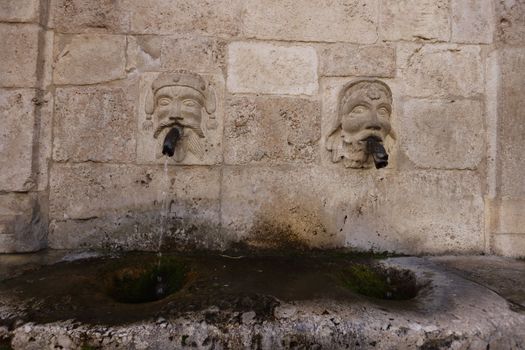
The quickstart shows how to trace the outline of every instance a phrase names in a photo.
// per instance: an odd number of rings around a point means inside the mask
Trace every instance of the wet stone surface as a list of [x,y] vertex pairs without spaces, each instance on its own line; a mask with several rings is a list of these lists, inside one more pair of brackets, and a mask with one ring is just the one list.
[[[237,251],[221,254],[207,252],[191,255],[164,255],[160,265],[156,254],[132,253],[119,256],[105,256],[91,252],[30,257],[25,265],[23,258],[0,257],[11,268],[2,270],[0,289],[0,346],[16,349],[62,348],[67,349],[190,349],[393,349],[483,349],[487,348],[520,349],[525,348],[525,313],[519,308],[517,295],[523,295],[520,284],[505,284],[505,289],[498,289],[498,274],[504,279],[519,276],[525,269],[523,262],[512,260],[506,265],[489,257],[467,257],[460,261],[432,258],[370,256],[338,251],[248,254]],[[177,276],[176,287],[155,300],[115,300],[114,283],[131,276],[150,277],[159,271],[165,273],[163,277],[167,287],[172,276]],[[493,273],[485,274],[481,266],[494,266]],[[462,277],[468,271],[473,272],[466,278]]]

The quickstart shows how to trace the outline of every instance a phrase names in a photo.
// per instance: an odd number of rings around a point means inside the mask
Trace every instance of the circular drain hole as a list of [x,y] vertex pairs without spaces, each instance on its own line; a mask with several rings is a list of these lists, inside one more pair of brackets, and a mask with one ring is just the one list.
[[135,266],[121,267],[109,275],[107,291],[109,296],[118,302],[127,303],[145,303],[160,300],[180,290],[185,284],[187,280],[188,270],[185,264],[175,259],[169,258],[163,258],[158,262],[154,262],[141,266]]
[[408,270],[401,270],[393,268],[386,268],[361,264],[355,264],[343,270],[341,274],[341,280],[344,286],[359,294],[375,298],[393,300],[406,300],[414,298],[418,294],[419,287],[417,284],[415,274]]

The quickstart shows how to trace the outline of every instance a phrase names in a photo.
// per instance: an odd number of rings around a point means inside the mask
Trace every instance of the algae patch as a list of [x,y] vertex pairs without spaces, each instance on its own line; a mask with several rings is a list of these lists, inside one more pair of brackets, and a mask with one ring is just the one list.
[[377,266],[373,266],[361,264],[355,264],[342,271],[340,276],[343,285],[356,293],[371,297],[380,299],[399,300],[406,300],[414,298],[417,294],[418,288],[416,281],[415,275],[411,272],[407,270],[399,270],[391,268],[384,269]]

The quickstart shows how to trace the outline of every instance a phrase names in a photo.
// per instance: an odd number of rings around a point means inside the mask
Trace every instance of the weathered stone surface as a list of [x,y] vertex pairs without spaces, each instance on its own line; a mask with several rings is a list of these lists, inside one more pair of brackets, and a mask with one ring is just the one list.
[[120,0],[121,8],[126,9],[130,17],[130,29],[132,33],[143,34],[171,34],[189,32],[233,36],[239,34],[240,30],[243,1],[235,0],[184,0],[180,1],[164,0],[146,0],[142,1],[130,0]]
[[383,0],[381,8],[380,21],[382,38],[390,41],[403,40],[425,40],[448,41],[450,34],[449,3],[448,0]]
[[479,101],[465,100],[414,100],[406,101],[402,107],[403,111],[399,121],[400,126],[398,134],[401,147],[411,161],[419,167],[424,168],[451,169],[475,169],[485,154],[484,137],[484,119],[483,106]]
[[41,208],[37,193],[10,193],[0,195],[0,253],[30,252],[38,250],[45,246],[45,241],[47,230],[47,212],[45,208]]
[[81,35],[60,35],[55,37],[55,68],[53,74],[54,84],[91,84],[109,81],[124,78],[125,74],[126,59],[125,55],[126,51],[126,37],[118,35],[85,34]]
[[221,210],[222,234],[244,242],[257,247],[268,248],[298,248],[306,246],[318,246],[325,247],[342,245],[342,239],[333,232],[329,232],[326,227],[330,219],[323,208],[323,203],[320,197],[322,190],[316,182],[313,171],[308,167],[293,168],[289,167],[282,168],[272,167],[247,167],[245,168],[225,168],[222,183]]
[[494,1],[496,9],[496,32],[498,41],[505,43],[512,44],[523,45],[523,39],[525,36],[525,0],[498,0]]
[[39,9],[39,0],[3,0],[0,4],[0,21],[11,22],[34,22],[38,21]]
[[352,0],[339,0],[327,2],[322,0],[307,1],[303,2],[290,0],[281,1],[263,0],[248,0],[246,4],[246,10],[243,20],[244,31],[247,36],[263,39],[272,39],[306,41],[317,41],[336,42],[340,41],[367,44],[374,43],[377,38],[377,19],[378,1]]
[[91,246],[111,248],[119,247],[129,249],[157,249],[161,230],[166,229],[165,233],[166,245],[172,236],[188,241],[194,238],[185,236],[192,232],[203,241],[216,238],[213,230],[218,231],[219,213],[219,182],[220,174],[217,169],[197,168],[171,168],[165,173],[161,166],[143,167],[128,165],[110,165],[86,163],[74,165],[56,165],[52,168],[50,191],[50,216],[53,220],[49,240],[50,246],[54,248],[72,248],[82,246]]
[[480,253],[483,249],[483,202],[480,181],[474,173],[416,171],[397,174],[393,172],[350,172],[346,170],[321,168],[258,168],[247,169],[228,169],[224,172],[222,195],[222,220],[224,234],[234,234],[251,244],[262,246],[345,246],[365,250],[389,251],[418,253]]
[[168,37],[163,40],[162,48],[161,65],[163,70],[179,70],[183,69],[199,73],[222,73],[222,69],[225,67],[226,41],[211,38],[192,36],[186,37]]
[[320,76],[364,76],[391,77],[395,76],[396,65],[395,60],[395,49],[389,45],[362,46],[345,44],[333,44],[320,47],[319,51],[320,65]]
[[266,43],[234,42],[228,46],[228,75],[227,84],[229,92],[238,93],[262,93],[271,94],[312,95],[316,93],[318,88],[317,75],[318,60],[314,48],[306,46],[285,46]]
[[525,198],[507,198],[507,197],[495,201],[492,205],[493,209],[492,211],[493,219],[493,232],[497,234],[525,234]]
[[504,256],[521,258],[525,258],[525,234],[521,233],[522,234],[495,234],[493,237],[492,248],[495,254],[504,255]]
[[161,37],[153,35],[141,35],[139,36],[127,36],[127,56],[126,71],[131,72],[129,71],[137,70],[141,72],[159,70],[161,66],[161,56],[162,44],[164,39]]
[[37,67],[38,45],[38,38],[39,28],[37,25],[25,24],[0,24],[0,38],[2,38],[2,48],[0,51],[0,87],[35,87],[37,82]]
[[399,46],[397,57],[400,79],[404,84],[404,91],[408,96],[417,97],[437,97],[458,96],[469,97],[478,96],[484,92],[483,66],[482,64],[480,48],[476,46],[463,46],[443,44],[431,45],[403,44]]
[[452,17],[452,41],[462,43],[491,43],[493,38],[494,30],[494,18],[492,1],[488,0],[453,0],[451,3]]
[[[210,91],[214,92],[216,98],[215,111],[209,114],[205,107],[201,109],[201,127],[205,138],[199,138],[204,150],[202,157],[192,152],[185,152],[185,156],[183,160],[177,162],[174,157],[167,159],[169,164],[175,164],[190,165],[194,164],[203,165],[210,165],[222,163],[222,151],[224,116],[224,81],[222,75],[202,75],[203,80],[208,84]],[[166,134],[161,134],[156,138],[154,138],[155,129],[152,120],[146,119],[152,116],[146,113],[146,100],[151,89],[152,84],[159,75],[158,73],[147,73],[142,75],[140,82],[140,94],[138,115],[137,162],[140,164],[164,164],[166,157],[162,155],[162,143]]]
[[138,94],[135,80],[124,84],[101,87],[79,87],[57,88],[56,93],[53,156],[54,160],[80,162],[84,161],[117,162],[131,162],[135,160],[136,138],[136,114],[135,105]]
[[33,99],[35,96],[35,91],[30,89],[4,90],[0,90],[0,122],[2,126],[0,133],[0,178],[0,191],[26,191],[32,188],[34,184],[32,177],[32,157],[34,126],[34,106]]
[[49,27],[54,28],[57,32],[64,33],[103,32],[114,33],[118,33],[127,32],[129,25],[129,20],[121,0],[98,0],[94,1],[78,0],[51,0],[50,7],[50,14]]
[[319,102],[304,99],[294,98],[262,97],[232,97],[227,101],[224,137],[224,156],[226,164],[295,162],[310,163],[318,160],[320,135],[321,111]]
[[499,133],[498,138],[499,148],[498,153],[499,159],[501,191],[501,196],[525,197],[525,176],[523,176],[525,165],[525,143],[522,141],[525,134],[525,87],[523,83],[525,80],[525,49],[521,48],[501,49],[499,53],[500,75],[500,81],[498,106]]

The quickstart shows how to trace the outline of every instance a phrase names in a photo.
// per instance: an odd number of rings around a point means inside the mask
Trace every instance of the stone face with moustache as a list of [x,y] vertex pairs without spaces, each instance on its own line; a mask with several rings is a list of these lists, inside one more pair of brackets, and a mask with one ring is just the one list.
[[151,90],[146,99],[146,111],[155,126],[153,137],[162,141],[171,128],[177,127],[181,132],[181,138],[175,150],[174,159],[178,162],[183,161],[189,151],[201,160],[205,151],[204,142],[205,134],[203,130],[203,109],[209,114],[215,112],[215,96],[214,92],[199,75],[182,71],[174,73],[162,73],[152,84]]
[[392,96],[389,86],[378,80],[358,80],[344,86],[339,96],[338,114],[326,139],[326,149],[331,152],[331,161],[335,163],[342,162],[348,168],[369,168],[373,166],[372,156],[367,152],[367,139],[372,137],[383,143],[388,136],[393,137],[390,121],[392,110]]

